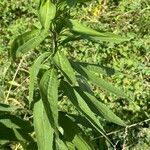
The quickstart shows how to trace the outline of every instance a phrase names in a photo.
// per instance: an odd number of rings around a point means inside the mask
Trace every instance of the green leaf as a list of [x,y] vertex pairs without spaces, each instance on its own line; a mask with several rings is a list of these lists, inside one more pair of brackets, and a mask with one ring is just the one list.
[[65,141],[69,141],[68,145],[70,148],[71,144],[73,147],[72,147],[73,149],[84,150],[91,150],[93,149],[89,141],[85,138],[85,134],[83,132],[76,124],[76,123],[71,120],[68,116],[63,113],[60,113],[59,118],[59,123],[62,128],[63,128],[64,133],[63,134],[63,139],[64,137]]
[[59,51],[58,50],[53,59],[55,64],[56,64],[56,65],[61,71],[71,84],[76,85],[76,79],[75,74],[73,70],[72,66],[71,66],[69,61],[63,53]]
[[107,106],[96,99],[95,96],[92,95],[85,91],[84,92],[82,91],[78,88],[75,89],[78,91],[78,92],[82,97],[91,109],[94,112],[98,115],[100,116],[102,115],[106,120],[117,124],[122,126],[126,126],[124,122],[110,110]]
[[87,91],[89,93],[93,94],[92,87],[88,82],[86,79],[87,78],[82,77],[84,76],[78,75],[77,76],[78,86],[83,90]]
[[53,20],[55,18],[56,12],[56,6],[49,0],[43,1],[45,0],[43,0],[40,6],[39,11],[39,19],[41,23],[41,25],[42,25],[44,29],[48,30],[50,25],[52,19]]
[[40,100],[34,104],[33,115],[33,120],[35,132],[36,138],[37,140],[38,150],[50,150],[48,149],[52,150],[53,148],[54,132],[54,131],[49,122],[49,120],[47,116],[46,112],[44,108],[42,100]]
[[61,83],[62,89],[65,93],[66,95],[78,110],[79,110],[83,113],[86,118],[97,131],[101,134],[112,144],[110,140],[108,139],[102,126],[100,123],[99,119],[96,117],[94,113],[89,107],[83,99],[78,93],[78,92],[71,87],[67,82],[63,82]]
[[37,58],[31,68],[29,73],[30,73],[29,89],[29,99],[30,105],[33,100],[34,86],[36,79],[37,76],[39,72],[41,65],[42,61],[48,57],[49,55],[50,57],[50,52],[46,52],[44,53]]
[[57,135],[58,121],[58,86],[57,73],[56,69],[52,68],[50,70],[46,71],[42,77],[41,81],[40,79],[40,83],[39,85],[42,98],[42,99],[44,106],[45,109],[48,117],[51,124],[51,125],[55,131]]
[[76,149],[73,143],[69,142],[66,142],[67,146],[69,150],[76,150]]
[[20,129],[21,129],[26,132],[28,133],[33,131],[33,127],[30,123],[29,121],[26,121],[14,115],[8,114],[1,114],[0,117],[0,123],[4,125],[9,128]]
[[69,118],[75,122],[76,124],[80,126],[80,125],[86,128],[89,128],[94,129],[92,125],[87,121],[89,120],[86,120],[86,119],[83,115],[79,114],[81,115],[77,114],[79,115],[72,114],[68,114]]
[[47,32],[43,30],[33,29],[34,30],[30,31],[18,36],[13,42],[11,48],[10,52],[11,56],[15,61],[16,57],[20,57],[23,54],[27,52],[32,49],[33,49],[39,45],[45,38],[48,34]]
[[114,69],[100,65],[96,64],[81,62],[74,62],[81,66],[87,69],[88,70],[89,70],[98,74],[106,75],[110,75],[108,76],[113,75],[120,72],[114,70]]
[[0,140],[7,140],[12,141],[27,142],[32,142],[34,141],[32,137],[25,131],[21,129],[17,128],[19,129],[15,128],[9,128],[3,124],[1,122],[0,124]]
[[15,106],[11,106],[6,104],[0,103],[0,112],[12,112],[16,110],[18,108]]
[[75,33],[79,34],[81,39],[88,39],[93,41],[96,42],[104,41],[109,42],[119,42],[128,41],[129,39],[121,37],[121,36],[113,34],[114,33],[100,32],[85,26],[78,22],[78,21],[70,19],[71,20],[68,20],[67,24],[71,32],[75,32]]
[[56,140],[56,143],[58,147],[58,150],[68,150],[68,148],[66,144],[61,140],[59,139],[60,140]]
[[96,85],[107,91],[112,93],[120,97],[123,97],[128,98],[126,94],[122,91],[119,89],[115,87],[109,83],[102,79],[97,75],[93,72],[89,70],[88,70],[85,68],[75,63],[72,63],[73,66],[75,70],[89,80]]

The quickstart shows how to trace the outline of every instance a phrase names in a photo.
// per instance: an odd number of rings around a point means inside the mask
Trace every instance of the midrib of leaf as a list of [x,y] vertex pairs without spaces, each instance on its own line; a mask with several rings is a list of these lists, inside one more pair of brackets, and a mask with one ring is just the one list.
[[43,60],[44,58],[45,60],[45,56],[46,58],[49,54],[50,56],[50,52],[46,52],[44,53],[38,57],[34,64],[33,65],[30,70],[30,75],[29,90],[29,99],[30,105],[33,100],[33,94],[34,90],[35,78],[36,78],[38,73],[40,69],[40,66]]
[[35,48],[34,45],[35,47],[37,43],[38,45],[41,41],[42,43],[42,39],[43,41],[44,39],[47,35],[45,31],[43,30],[41,30],[41,33],[37,33],[39,34],[29,40],[21,46],[19,47],[16,53],[16,55],[18,58],[21,54],[22,53],[26,52],[28,49],[26,49],[30,47],[30,49]]
[[33,110],[34,123],[36,136],[37,138],[37,142],[39,150],[48,150],[48,145],[50,149],[53,144],[53,133],[54,133],[53,129],[50,125],[47,114],[46,113],[46,109],[45,111],[44,106],[42,100],[38,100],[40,101],[36,102]]
[[[71,84],[75,85],[76,83],[76,81],[73,69],[71,66],[71,65],[68,59],[67,58],[66,59],[64,54],[62,54],[62,56],[60,52],[56,52],[58,53],[56,54],[58,57],[58,63],[60,63],[60,66],[58,66],[59,64],[57,66],[68,80]],[[64,57],[64,61],[63,63],[63,58],[62,60],[61,56]],[[66,63],[68,63],[68,66],[66,66]],[[68,68],[69,65],[70,71]]]

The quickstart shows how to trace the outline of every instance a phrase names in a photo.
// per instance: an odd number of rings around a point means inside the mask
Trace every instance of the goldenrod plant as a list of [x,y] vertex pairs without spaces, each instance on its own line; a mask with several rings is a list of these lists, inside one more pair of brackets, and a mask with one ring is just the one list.
[[[17,108],[2,104],[0,106],[0,111],[5,115],[3,116],[4,124],[0,125],[0,129],[2,132],[3,139],[13,141],[18,141],[24,149],[39,150],[86,150],[90,150],[95,149],[93,144],[90,140],[89,136],[84,132],[84,128],[90,129],[97,132],[101,136],[103,136],[112,147],[114,146],[110,139],[107,136],[103,126],[104,122],[107,121],[114,123],[121,126],[125,126],[127,125],[104,104],[96,98],[92,86],[98,86],[104,90],[112,93],[119,97],[128,98],[125,93],[100,77],[100,74],[107,74],[107,68],[103,68],[99,65],[85,62],[79,62],[69,56],[64,48],[67,43],[82,40],[88,40],[98,44],[100,41],[119,43],[129,40],[127,38],[107,32],[101,32],[84,25],[74,18],[71,14],[72,10],[77,3],[83,3],[87,1],[83,0],[77,0],[73,1],[67,0],[37,0],[38,23],[41,25],[35,25],[27,32],[20,35],[13,41],[10,52],[11,59],[15,62],[28,52],[34,49],[41,44],[43,44],[45,39],[50,41],[51,44],[47,50],[41,53],[39,57],[35,59],[30,69],[29,75],[30,79],[29,84],[29,106],[33,113],[33,123],[21,119],[9,113]],[[59,104],[64,98],[71,103],[75,110],[73,114],[59,109]],[[38,84],[38,88],[34,86]]]

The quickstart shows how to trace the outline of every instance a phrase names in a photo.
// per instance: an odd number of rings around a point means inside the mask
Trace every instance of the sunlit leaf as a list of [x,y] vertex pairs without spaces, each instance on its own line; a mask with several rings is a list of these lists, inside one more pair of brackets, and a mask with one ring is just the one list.
[[42,100],[40,100],[34,104],[33,115],[33,120],[35,132],[36,138],[37,140],[38,150],[47,150],[51,149],[51,150],[53,149],[54,131],[50,124],[49,120],[47,116],[47,114],[43,105],[43,104]]
[[22,86],[15,81],[9,81],[8,83],[11,85],[18,87]]
[[66,144],[60,139],[58,139],[57,141],[56,139],[57,149],[65,150],[68,150],[68,148]]
[[45,1],[43,0],[40,6],[39,11],[39,18],[42,25],[45,29],[48,29],[50,25],[51,20],[54,19],[56,12],[56,6],[50,1],[52,0],[47,0]]
[[71,65],[70,64],[69,60],[67,58],[63,53],[64,52],[57,51],[57,52],[54,57],[54,59],[53,57],[54,62],[58,68],[59,68],[69,81],[71,83],[74,85],[76,85],[76,79],[75,74]]
[[30,70],[30,75],[29,90],[29,102],[31,103],[33,100],[34,86],[36,79],[37,76],[39,72],[41,64],[43,61],[43,60],[47,58],[50,54],[49,52],[46,52],[44,53],[37,58],[32,66]]
[[43,30],[33,29],[34,30],[30,31],[18,36],[13,42],[11,48],[10,52],[11,56],[15,61],[16,57],[20,57],[23,54],[38,46],[45,38],[48,34],[47,32]]
[[107,75],[112,75],[118,73],[119,73],[119,72],[111,68],[96,64],[81,62],[74,62],[77,64],[87,69],[88,70],[89,70],[98,74]]
[[100,32],[85,26],[78,22],[78,21],[70,19],[67,23],[70,30],[71,31],[79,34],[81,39],[88,39],[93,41],[96,42],[104,41],[109,42],[120,42],[127,41],[130,39],[122,37],[118,35],[116,35],[112,33],[104,32]]
[[42,99],[44,106],[45,109],[47,114],[52,127],[53,127],[56,132],[57,132],[58,122],[58,86],[57,73],[56,69],[53,68],[45,72],[40,81],[39,87],[40,85],[40,90],[42,98]]

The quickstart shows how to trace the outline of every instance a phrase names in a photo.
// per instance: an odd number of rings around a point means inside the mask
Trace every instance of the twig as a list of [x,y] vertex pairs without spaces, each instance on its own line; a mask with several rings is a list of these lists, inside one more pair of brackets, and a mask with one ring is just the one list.
[[[132,124],[128,126],[125,127],[128,128],[128,129],[136,126],[141,124],[145,122],[145,123],[150,121],[150,119],[146,119],[146,120],[133,124]],[[125,129],[123,127],[122,129],[111,132],[110,132],[105,135],[110,135],[115,134]],[[103,137],[104,136],[98,136],[100,137],[93,138],[92,141],[95,140],[96,140]]]
[[114,150],[117,150],[117,147],[116,147],[119,142],[119,141],[118,139],[114,146]]
[[24,81],[20,84],[21,85],[17,87],[13,90],[15,91],[19,89],[17,88],[21,88],[19,87],[21,86],[26,82],[27,82],[28,79],[29,81],[29,77],[25,78]]
[[128,134],[128,126],[127,128],[126,126],[125,131],[123,138],[123,143],[122,150],[125,150],[126,148],[126,138]]
[[[12,82],[14,82],[18,73],[21,66],[23,62],[24,58],[23,56],[22,59],[21,59],[19,64],[13,77]],[[5,101],[5,103],[8,103],[8,99],[13,85],[11,84],[8,91]]]
[[21,147],[20,146],[22,145],[18,144],[15,149],[15,150],[19,150],[17,149]]

